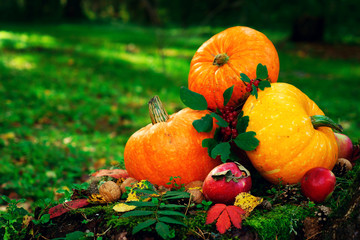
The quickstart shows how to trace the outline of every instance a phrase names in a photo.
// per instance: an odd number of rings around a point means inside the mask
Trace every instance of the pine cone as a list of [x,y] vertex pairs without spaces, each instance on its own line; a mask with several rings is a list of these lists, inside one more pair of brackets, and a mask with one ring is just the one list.
[[300,186],[297,184],[293,185],[285,185],[285,186],[282,193],[279,196],[279,200],[283,203],[297,202],[298,201],[302,198],[302,195],[300,191]]
[[316,217],[319,224],[323,225],[328,219],[328,217],[331,213],[331,208],[321,205],[322,206],[319,206],[317,211],[315,211],[315,217]]

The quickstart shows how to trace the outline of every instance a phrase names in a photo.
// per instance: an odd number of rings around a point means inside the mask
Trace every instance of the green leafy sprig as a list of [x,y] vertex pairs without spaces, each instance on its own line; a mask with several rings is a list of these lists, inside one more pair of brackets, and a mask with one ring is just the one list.
[[[229,126],[229,123],[224,120],[221,116],[221,112],[218,108],[216,112],[212,112],[207,114],[200,119],[193,121],[194,128],[199,132],[210,132],[213,128],[213,118],[217,120],[216,124],[218,125],[213,138],[207,138],[202,141],[202,146],[208,148],[208,153],[210,157],[215,158],[219,156],[224,163],[228,160],[237,160],[237,158],[231,151],[233,145],[235,145],[241,149],[247,151],[252,151],[258,146],[259,140],[255,137],[256,133],[252,131],[246,132],[249,121],[249,116],[243,116],[242,110],[238,115],[236,129],[238,133],[237,137],[224,141],[221,136],[220,127],[224,128]],[[185,87],[181,87],[180,92],[180,98],[185,105],[195,110],[207,110],[208,105],[205,97],[198,93],[192,91]],[[267,67],[258,63],[257,70],[257,79],[261,79],[258,86],[262,90],[271,86],[269,81],[267,81],[268,77]],[[231,86],[223,92],[224,108],[229,102],[233,92],[234,86]],[[241,73],[240,76],[242,81],[250,83],[251,81],[246,74]],[[257,89],[254,85],[255,89],[251,93],[257,97]]]
[[182,220],[187,217],[184,213],[186,211],[182,210],[187,207],[184,205],[171,203],[172,200],[186,199],[190,198],[190,194],[186,192],[182,191],[168,191],[165,193],[161,193],[155,190],[143,189],[139,189],[136,191],[145,194],[143,195],[152,199],[148,202],[140,201],[134,201],[126,203],[126,204],[135,206],[140,208],[143,210],[134,210],[123,214],[121,217],[127,217],[148,216],[149,218],[135,226],[132,231],[133,235],[151,226],[155,225],[155,229],[158,234],[164,239],[171,238],[174,232],[170,225],[174,224],[179,225],[186,226]]
[[[270,81],[269,80],[268,71],[266,66],[259,63],[257,66],[256,73],[256,77],[257,78],[252,81],[246,74],[242,73],[240,74],[240,78],[244,83],[246,86],[250,86],[251,88],[251,93],[249,93],[257,98],[258,98],[258,89],[262,90],[262,91],[267,87],[271,87]],[[256,87],[253,83],[254,80],[256,81],[257,80],[259,81],[257,86]]]

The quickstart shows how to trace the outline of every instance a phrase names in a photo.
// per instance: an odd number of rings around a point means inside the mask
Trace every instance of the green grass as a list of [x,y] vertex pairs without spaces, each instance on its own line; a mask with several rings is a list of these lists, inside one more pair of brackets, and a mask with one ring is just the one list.
[[[208,27],[185,29],[159,29],[117,24],[111,25],[76,25],[63,24],[42,26],[26,25],[5,25],[0,32],[0,182],[0,192],[7,195],[15,191],[20,197],[34,200],[52,196],[53,190],[82,181],[82,176],[87,175],[97,169],[102,164],[123,167],[123,152],[126,141],[133,132],[151,122],[147,111],[147,102],[153,95],[159,95],[169,113],[173,113],[185,106],[179,100],[179,86],[186,86],[190,61],[197,48],[212,35],[222,30]],[[327,115],[343,124],[346,133],[355,141],[360,135],[359,112],[360,99],[357,92],[360,88],[360,68],[356,60],[323,59],[296,54],[295,47],[287,42],[284,47],[278,47],[281,67],[279,81],[292,83],[302,90],[322,108]],[[264,30],[266,34],[277,46],[286,39],[287,33]]]

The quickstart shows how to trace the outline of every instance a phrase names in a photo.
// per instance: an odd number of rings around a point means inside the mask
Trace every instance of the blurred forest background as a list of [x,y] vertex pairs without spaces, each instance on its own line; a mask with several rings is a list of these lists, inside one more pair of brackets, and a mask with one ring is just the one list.
[[[360,136],[360,82],[360,3],[356,0],[249,1],[151,0],[0,0],[0,194],[14,198],[25,198],[28,204],[46,198],[54,199],[59,189],[69,189],[85,181],[91,172],[101,168],[123,167],[123,152],[126,141],[132,133],[151,122],[147,112],[147,101],[154,95],[159,95],[170,114],[184,107],[179,98],[179,86],[187,86],[187,78],[191,58],[202,43],[215,34],[229,27],[238,25],[249,26],[264,33],[276,45],[280,60],[280,72],[279,81],[292,83],[303,91],[320,106],[327,115],[343,125],[345,132],[355,142]],[[0,205],[5,204],[0,198]]]

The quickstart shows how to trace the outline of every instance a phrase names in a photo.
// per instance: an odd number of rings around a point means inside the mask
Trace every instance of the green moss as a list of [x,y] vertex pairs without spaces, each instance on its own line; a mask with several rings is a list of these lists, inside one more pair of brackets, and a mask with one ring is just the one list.
[[259,234],[262,239],[274,239],[276,235],[278,240],[282,239],[286,240],[291,239],[291,235],[297,235],[303,221],[307,216],[311,216],[313,214],[311,209],[303,206],[289,205],[285,205],[281,206],[275,206],[272,210],[267,212],[263,211],[255,210],[243,223],[244,227],[246,225],[252,227]]
[[111,216],[116,214],[117,213],[113,210],[113,206],[116,204],[109,204],[107,205],[98,205],[90,207],[85,208],[81,208],[74,210],[69,213],[74,214],[83,214],[87,216],[91,216],[96,214],[99,213],[105,214],[105,216]]

